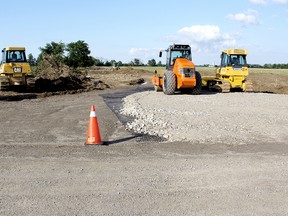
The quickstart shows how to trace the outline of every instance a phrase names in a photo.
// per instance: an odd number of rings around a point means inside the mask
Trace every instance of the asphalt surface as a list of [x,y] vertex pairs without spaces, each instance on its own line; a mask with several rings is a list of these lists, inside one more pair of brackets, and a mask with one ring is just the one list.
[[[162,142],[143,138],[143,136],[127,131],[117,116],[117,111],[120,106],[118,102],[124,90],[114,90],[96,91],[74,95],[66,95],[18,101],[0,101],[0,120],[0,215],[288,215],[288,151],[287,142],[277,143],[268,142],[264,139],[252,144],[232,145],[225,143]],[[106,145],[84,146],[91,103],[95,105],[102,139]],[[110,96],[111,102],[106,101]]]

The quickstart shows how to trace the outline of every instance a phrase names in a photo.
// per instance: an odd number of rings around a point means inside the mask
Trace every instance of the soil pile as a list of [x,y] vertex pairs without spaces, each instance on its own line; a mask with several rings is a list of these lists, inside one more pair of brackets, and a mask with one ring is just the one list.
[[65,92],[79,92],[88,91],[96,89],[102,89],[109,88],[109,86],[101,81],[100,80],[96,80],[87,76],[88,72],[85,70],[78,70],[71,68],[64,64],[57,62],[52,56],[45,55],[37,68],[35,90],[38,92],[60,92],[58,91]]

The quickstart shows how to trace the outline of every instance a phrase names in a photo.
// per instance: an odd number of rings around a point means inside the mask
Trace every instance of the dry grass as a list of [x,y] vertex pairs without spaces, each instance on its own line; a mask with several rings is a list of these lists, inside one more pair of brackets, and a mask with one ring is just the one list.
[[[255,73],[276,74],[284,74],[288,75],[288,69],[273,69],[255,68],[249,68],[249,72],[251,73]],[[199,73],[211,74],[215,74],[216,67],[197,67],[197,71],[201,72]],[[140,67],[136,67],[134,68],[141,69],[153,72],[156,70],[162,69],[166,69],[163,67],[154,67],[146,66],[142,66]]]

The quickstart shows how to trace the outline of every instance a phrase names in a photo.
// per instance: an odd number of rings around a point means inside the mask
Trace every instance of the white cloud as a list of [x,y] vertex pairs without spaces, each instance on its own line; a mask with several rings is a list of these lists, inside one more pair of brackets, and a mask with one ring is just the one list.
[[[145,61],[153,58],[157,60],[159,55],[159,51],[167,48],[169,44],[178,43],[189,44],[194,54],[196,51],[200,57],[201,53],[206,57],[201,60],[208,58],[207,55],[211,55],[211,53],[218,57],[219,50],[227,48],[231,48],[237,46],[237,37],[238,37],[237,33],[233,34],[225,33],[221,32],[220,27],[216,25],[195,25],[188,27],[184,27],[180,29],[173,35],[165,36],[164,40],[168,41],[167,47],[157,48],[131,48],[129,51],[129,55],[133,58],[138,58]],[[160,59],[162,61],[164,60]]]
[[249,8],[246,12],[235,14],[231,14],[227,15],[227,18],[241,22],[244,26],[251,25],[257,25],[259,24],[258,17],[258,12],[254,10],[250,9]]
[[250,0],[250,2],[256,4],[260,4],[264,5],[267,4],[268,1],[266,0]]
[[278,3],[283,4],[288,4],[288,0],[274,0],[272,1]]
[[205,26],[198,25],[194,25],[196,26],[186,27],[185,27],[179,30],[178,32],[180,35],[189,37],[192,40],[198,42],[203,42],[207,41],[216,40],[220,38],[221,36],[219,27],[214,25],[203,25]]
[[270,2],[273,2],[281,4],[288,4],[288,0],[250,0],[251,3],[255,4],[259,4],[260,6],[260,4],[264,5]]
[[165,39],[173,43],[187,43],[191,45],[192,50],[198,52],[213,50],[229,46],[234,46],[236,43],[235,35],[233,35],[226,33],[222,33],[219,26],[213,25],[193,25],[195,26],[185,27],[177,31],[177,34],[168,36]]
[[132,48],[129,50],[129,54],[135,58],[142,58],[140,59],[144,58],[146,59],[150,58],[154,58],[154,59],[159,55],[159,51],[162,49],[159,48]]

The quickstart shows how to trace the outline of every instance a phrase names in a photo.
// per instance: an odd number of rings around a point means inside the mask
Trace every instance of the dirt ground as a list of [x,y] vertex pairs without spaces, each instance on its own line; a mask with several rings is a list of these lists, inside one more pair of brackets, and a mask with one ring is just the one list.
[[[139,70],[130,68],[131,69],[124,69],[116,71],[109,70],[104,70],[98,69],[88,71],[90,75],[95,78],[101,80],[106,83],[112,88],[118,87],[122,87],[127,85],[141,84],[143,80],[143,82],[151,82],[151,75],[154,73],[147,71],[143,70]],[[288,75],[278,74],[268,74],[250,73],[249,77],[253,82],[254,91],[259,92],[263,92],[281,94],[288,94]],[[212,75],[203,71],[201,74],[203,76],[208,75]]]
[[[145,84],[151,84],[151,77],[153,73],[142,69],[124,68],[117,70],[112,70],[111,68],[95,67],[78,74],[74,72],[72,76],[66,72],[59,74],[57,78],[53,79],[45,77],[45,73],[41,78],[36,81],[36,90],[27,92],[19,91],[0,91],[0,100],[13,101],[27,99],[43,98],[48,96],[70,94],[77,94],[82,92],[86,92],[94,90],[115,89],[120,89],[129,86]],[[288,94],[288,75],[274,74],[266,74],[250,73],[249,77],[253,82],[254,92],[263,92],[281,94]],[[204,71],[201,71],[201,76],[210,75],[212,74]]]
[[[117,71],[93,69],[88,74],[96,84],[102,83],[102,88],[86,91],[47,92],[21,93],[1,92],[0,100],[0,215],[288,215],[288,143],[269,143],[263,140],[253,144],[233,145],[222,143],[193,144],[188,142],[160,142],[127,131],[113,108],[119,106],[114,100],[121,101],[122,92],[132,91],[136,92],[151,88],[151,72],[128,69]],[[288,75],[252,75],[251,77],[255,83],[256,91],[282,93],[287,94]],[[91,103],[95,105],[102,139],[105,145],[84,146]],[[111,101],[109,107],[106,99]]]
[[253,73],[249,75],[249,78],[253,81],[253,85],[254,89],[257,93],[257,91],[269,92],[279,94],[288,94],[288,75],[274,74],[261,74]]
[[[281,94],[288,94],[288,74],[276,74],[272,73],[268,74],[264,73],[250,73],[248,77],[248,79],[252,80],[253,84],[254,91],[257,92],[263,92]],[[213,75],[213,74],[205,72],[205,69],[201,70],[200,71],[202,76]]]

